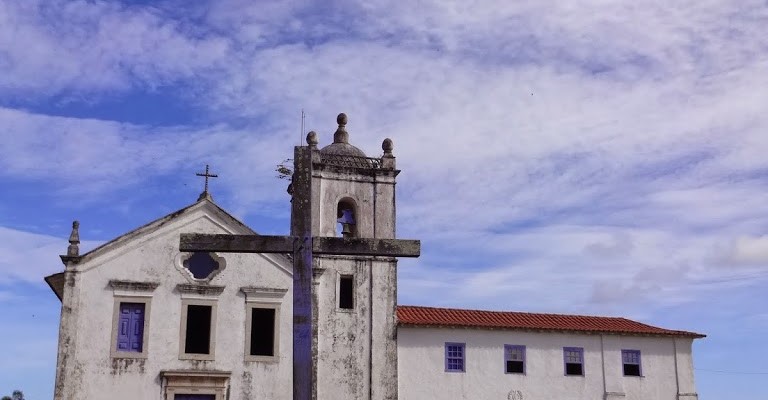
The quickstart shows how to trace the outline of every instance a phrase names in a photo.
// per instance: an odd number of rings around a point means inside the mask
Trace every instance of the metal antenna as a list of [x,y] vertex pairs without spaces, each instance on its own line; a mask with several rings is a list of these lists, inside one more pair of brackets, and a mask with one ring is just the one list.
[[299,145],[302,145],[303,141],[304,132],[305,128],[305,113],[303,107],[301,110],[301,130],[299,140]]

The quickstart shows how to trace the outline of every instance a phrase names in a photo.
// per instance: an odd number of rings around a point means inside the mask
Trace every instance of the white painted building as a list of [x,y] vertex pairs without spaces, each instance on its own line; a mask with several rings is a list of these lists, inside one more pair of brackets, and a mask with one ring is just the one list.
[[[54,400],[113,399],[201,400],[292,399],[292,261],[285,255],[179,252],[179,238],[182,233],[255,234],[252,230],[215,204],[206,190],[194,204],[152,222],[81,255],[77,222],[74,226],[62,272],[45,278],[62,303]],[[315,256],[313,262],[313,336],[317,399],[580,399],[696,399],[690,342],[703,335],[657,328],[622,319],[453,310],[416,307],[396,307],[397,260],[389,257]],[[333,144],[318,150],[316,136],[308,135],[314,170],[312,180],[313,236],[345,235],[366,238],[395,239],[395,160],[390,139],[384,140],[382,158],[370,158],[347,142],[346,117],[340,114]]]
[[695,333],[658,328],[622,318],[462,310],[401,306],[398,310],[399,323],[398,337],[399,392],[402,399],[553,399],[692,400],[697,399],[693,373],[692,340],[703,336]]
[[[190,264],[192,253],[183,254],[178,251],[180,232],[247,234],[253,232],[218,207],[206,197],[192,205],[142,227],[72,260],[65,257],[65,272],[45,278],[63,301],[54,399],[173,399],[176,393],[215,395],[216,400],[253,398],[290,399],[291,375],[291,325],[292,315],[290,263],[282,256],[251,254],[229,254],[224,257],[214,256],[219,268],[206,274],[206,262]],[[257,351],[251,352],[251,320],[255,316],[262,325],[257,333],[262,341]]]

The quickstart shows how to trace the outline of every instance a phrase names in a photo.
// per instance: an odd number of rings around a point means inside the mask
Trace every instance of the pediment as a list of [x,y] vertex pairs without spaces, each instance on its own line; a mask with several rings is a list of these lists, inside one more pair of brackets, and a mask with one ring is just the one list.
[[[71,264],[79,271],[87,271],[105,263],[128,252],[139,248],[146,243],[172,233],[177,235],[183,232],[194,232],[197,226],[204,225],[218,233],[241,234],[257,234],[257,233],[210,200],[203,198],[198,202],[155,220],[105,243],[89,252],[76,258]],[[262,255],[272,263],[288,274],[293,273],[288,259],[280,255]],[[185,269],[184,273],[191,277],[193,282],[199,282],[211,279],[226,266],[222,262],[220,270],[202,279],[195,278]],[[191,257],[188,253],[180,254],[176,257],[177,268],[183,268],[184,261]],[[213,257],[221,262],[224,258],[214,254]]]

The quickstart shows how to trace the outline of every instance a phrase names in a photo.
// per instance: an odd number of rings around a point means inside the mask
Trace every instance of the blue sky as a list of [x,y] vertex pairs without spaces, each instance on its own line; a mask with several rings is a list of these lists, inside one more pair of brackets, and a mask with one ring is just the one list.
[[401,173],[398,184],[398,235],[422,240],[423,257],[400,262],[399,302],[405,304],[623,316],[662,326],[709,334],[693,347],[700,399],[766,399],[768,314],[768,4],[763,1],[664,1],[628,2],[593,0],[574,2],[369,1],[279,2],[234,0],[129,2],[0,0],[0,312],[6,325],[0,334],[0,395],[22,388],[31,400],[52,397],[59,304],[41,278],[62,268],[57,256],[65,252],[71,220],[80,219],[84,247],[88,248],[194,202],[203,184],[195,175],[209,162],[221,177],[211,182],[215,200],[262,234],[288,232],[289,198],[273,170],[301,141],[301,109],[307,113],[306,128],[319,132],[321,145],[331,143],[337,112],[348,113],[350,140],[370,156],[379,156],[381,139],[392,137]]

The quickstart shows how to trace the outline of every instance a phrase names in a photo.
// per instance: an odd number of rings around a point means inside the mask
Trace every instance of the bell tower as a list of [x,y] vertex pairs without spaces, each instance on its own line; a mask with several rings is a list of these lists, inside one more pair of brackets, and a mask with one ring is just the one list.
[[[313,291],[313,333],[318,399],[349,399],[392,400],[397,398],[396,296],[397,276],[396,268],[397,260],[393,257],[367,256],[315,255],[313,261],[314,278]],[[364,152],[349,143],[349,135],[346,129],[347,117],[343,112],[337,116],[338,127],[335,132],[333,143],[318,150],[318,138],[316,132],[309,132],[307,139],[312,155],[312,212],[315,216],[312,227],[312,236],[390,239],[395,238],[395,179],[399,172],[395,167],[392,140],[386,139],[382,143],[383,155],[378,158],[367,157]]]

